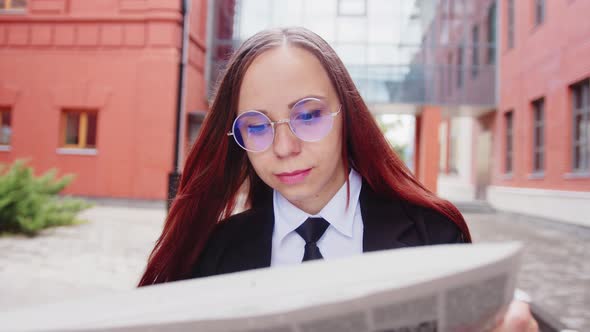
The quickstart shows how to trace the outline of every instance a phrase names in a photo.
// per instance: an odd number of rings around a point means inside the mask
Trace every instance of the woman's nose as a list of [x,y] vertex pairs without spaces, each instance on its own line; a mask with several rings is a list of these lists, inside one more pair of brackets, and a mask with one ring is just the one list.
[[301,143],[300,139],[296,137],[287,123],[283,123],[275,126],[275,135],[273,144],[273,148],[274,152],[279,158],[283,158],[299,154],[301,150]]

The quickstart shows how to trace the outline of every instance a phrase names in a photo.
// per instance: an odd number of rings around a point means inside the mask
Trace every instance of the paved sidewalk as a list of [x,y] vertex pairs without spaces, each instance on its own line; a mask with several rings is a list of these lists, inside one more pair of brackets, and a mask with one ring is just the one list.
[[135,287],[145,267],[148,255],[161,231],[166,210],[160,209],[113,207],[98,206],[83,212],[80,217],[90,222],[76,226],[62,227],[46,230],[39,236],[34,238],[18,237],[0,237],[0,310],[100,294],[107,292]]
[[531,295],[533,302],[557,317],[570,328],[574,328],[580,331],[590,331],[590,228],[563,224],[526,216],[496,212],[497,213],[476,214],[468,213],[464,214],[472,233],[475,242],[491,242],[517,240],[525,244],[522,266],[516,285]]

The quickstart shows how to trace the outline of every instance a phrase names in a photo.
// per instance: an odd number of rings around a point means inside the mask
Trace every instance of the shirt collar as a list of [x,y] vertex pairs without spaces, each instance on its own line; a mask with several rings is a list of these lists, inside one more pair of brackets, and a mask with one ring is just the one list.
[[350,198],[348,208],[346,206],[347,189],[345,183],[320,212],[316,215],[311,215],[301,210],[286,199],[276,190],[273,191],[273,204],[275,219],[275,224],[274,231],[278,241],[281,242],[285,236],[296,229],[309,217],[322,217],[333,227],[340,233],[348,237],[352,237],[353,233],[353,223],[355,215],[362,184],[362,177],[352,168],[349,175],[350,191]]

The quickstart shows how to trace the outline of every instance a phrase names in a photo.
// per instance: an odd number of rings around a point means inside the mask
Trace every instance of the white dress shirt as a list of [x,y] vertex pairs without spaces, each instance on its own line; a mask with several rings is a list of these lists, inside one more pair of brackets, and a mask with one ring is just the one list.
[[362,253],[363,231],[363,222],[360,209],[359,197],[362,184],[362,178],[354,169],[349,173],[350,191],[350,199],[348,209],[346,207],[346,201],[347,191],[345,183],[320,212],[316,215],[310,215],[295,206],[275,190],[273,194],[274,222],[274,229],[272,239],[271,266],[276,266],[301,263],[304,253],[305,240],[294,231],[310,217],[322,217],[331,224],[317,243],[324,259],[330,259],[349,256]]

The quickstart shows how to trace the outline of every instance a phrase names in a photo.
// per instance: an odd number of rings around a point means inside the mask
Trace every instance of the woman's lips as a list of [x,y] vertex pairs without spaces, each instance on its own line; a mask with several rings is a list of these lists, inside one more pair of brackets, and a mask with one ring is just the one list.
[[302,182],[308,176],[311,171],[311,168],[307,169],[299,170],[292,172],[287,172],[276,174],[275,175],[282,183],[287,184],[296,184]]

